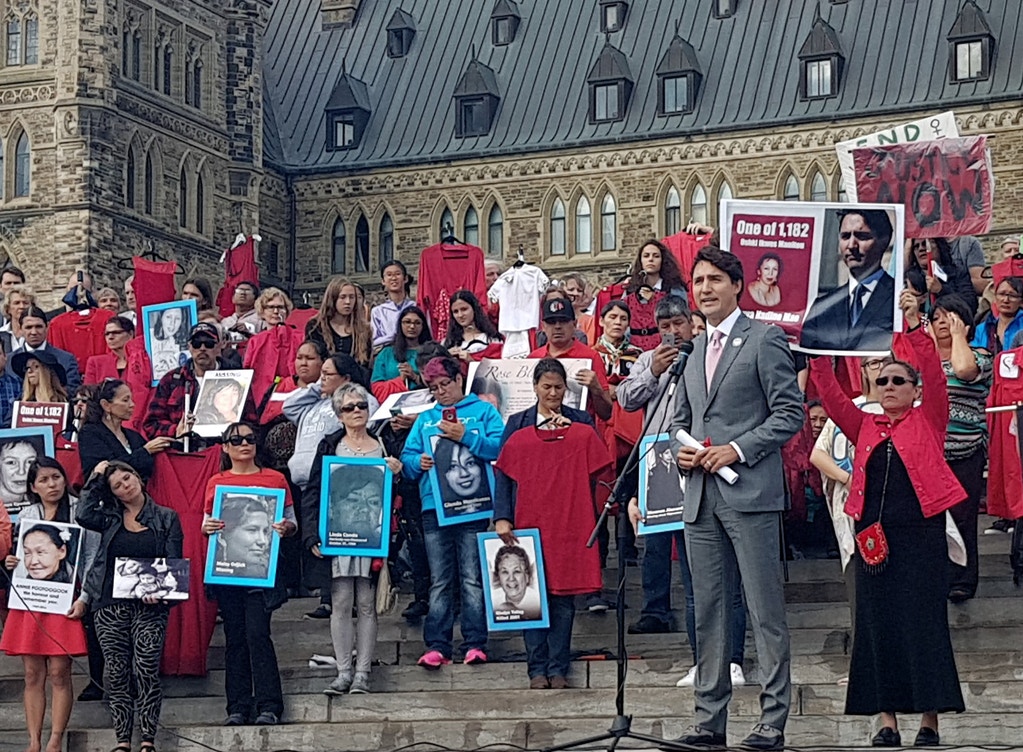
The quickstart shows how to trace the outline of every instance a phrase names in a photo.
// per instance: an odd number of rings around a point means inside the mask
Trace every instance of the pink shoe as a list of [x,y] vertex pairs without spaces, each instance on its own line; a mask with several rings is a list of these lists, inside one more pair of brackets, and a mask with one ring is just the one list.
[[428,670],[436,670],[445,665],[451,664],[451,660],[447,658],[441,653],[435,650],[431,650],[423,654],[417,662],[418,665]]
[[482,650],[473,648],[467,651],[464,660],[464,665],[474,665],[486,663],[488,659],[486,654]]

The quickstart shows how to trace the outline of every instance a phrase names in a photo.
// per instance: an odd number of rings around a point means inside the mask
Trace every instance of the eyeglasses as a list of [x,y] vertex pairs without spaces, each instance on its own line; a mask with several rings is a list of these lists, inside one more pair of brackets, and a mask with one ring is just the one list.
[[995,295],[996,299],[1007,300],[1019,300],[1023,299],[1023,296],[1013,293],[1004,292],[1000,292]]
[[436,393],[445,389],[451,386],[454,382],[448,378],[447,380],[439,381],[434,382],[428,385],[428,391],[431,393]]
[[284,305],[268,305],[264,306],[264,310],[275,311],[284,311],[288,308]]
[[890,376],[892,377],[883,376],[876,379],[876,384],[881,387],[887,386],[889,382],[896,386],[903,386],[907,384],[916,385],[915,381],[902,376],[897,376]]
[[339,409],[344,413],[351,413],[357,410],[362,411],[367,411],[369,406],[367,402],[357,402],[344,405]]
[[874,361],[868,361],[863,363],[864,368],[872,371],[876,371],[881,369],[885,365],[885,361],[881,360]]
[[228,439],[228,443],[232,446],[239,447],[245,444],[252,445],[256,445],[256,438],[254,434],[248,434],[246,435],[234,435]]
[[194,338],[189,341],[190,346],[195,349],[215,349],[217,346],[217,341],[209,338]]
[[126,333],[126,330],[119,329],[117,330],[109,330],[104,332],[104,337],[108,337]]

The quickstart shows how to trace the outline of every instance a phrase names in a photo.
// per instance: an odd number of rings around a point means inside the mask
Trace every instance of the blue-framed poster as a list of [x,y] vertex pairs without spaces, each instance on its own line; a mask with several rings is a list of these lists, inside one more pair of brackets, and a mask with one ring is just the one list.
[[427,472],[437,506],[438,524],[443,526],[478,520],[491,519],[493,515],[495,479],[491,463],[481,460],[471,453],[466,445],[439,435],[434,435],[429,438],[431,454],[435,465]]
[[366,557],[386,557],[388,553],[392,499],[393,473],[384,458],[345,457],[323,457],[321,486],[319,532],[321,541],[321,553],[332,556],[339,555]]
[[684,502],[684,484],[675,455],[671,448],[669,433],[643,437],[640,444],[640,465],[638,503],[642,518],[638,527],[638,533],[642,535],[681,530],[684,526],[683,518]]
[[156,386],[164,375],[187,362],[190,358],[189,341],[190,330],[197,322],[198,311],[196,301],[189,299],[142,307],[142,319],[139,323],[144,333],[144,344],[152,365],[152,385]]
[[212,517],[224,522],[224,528],[209,537],[204,583],[210,584],[255,587],[273,587],[276,576],[280,538],[273,525],[283,520],[285,503],[285,490],[262,487],[216,486]]
[[543,557],[539,529],[513,530],[515,542],[507,545],[496,533],[478,533],[477,538],[481,567],[488,631],[500,631],[545,628],[550,626]]

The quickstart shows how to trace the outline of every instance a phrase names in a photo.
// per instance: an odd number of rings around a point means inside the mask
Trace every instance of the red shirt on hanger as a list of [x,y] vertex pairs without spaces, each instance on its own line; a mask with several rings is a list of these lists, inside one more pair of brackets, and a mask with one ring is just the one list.
[[483,253],[479,247],[462,244],[436,244],[423,250],[419,262],[417,292],[417,305],[426,313],[434,339],[441,342],[446,335],[450,316],[450,300],[455,292],[464,289],[473,293],[485,308],[487,304],[487,292]]
[[53,346],[71,353],[77,360],[80,372],[84,374],[90,357],[108,352],[104,335],[106,324],[115,314],[107,309],[92,308],[82,311],[71,311],[60,314],[49,323],[47,339]]

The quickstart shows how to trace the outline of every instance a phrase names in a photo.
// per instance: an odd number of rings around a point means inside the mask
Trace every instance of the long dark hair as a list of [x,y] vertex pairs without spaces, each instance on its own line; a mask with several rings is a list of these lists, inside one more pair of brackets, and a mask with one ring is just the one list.
[[[938,237],[932,239],[937,249],[937,260],[939,264],[944,270],[951,271],[955,263],[952,256],[951,245],[946,238]],[[930,270],[924,270],[920,264],[915,252],[912,248],[912,243],[917,242],[924,242],[926,245],[926,240],[911,240],[911,250],[907,267],[921,269],[926,275]]]
[[197,301],[197,308],[201,311],[207,309],[212,308],[214,303],[214,298],[210,281],[203,277],[193,277],[185,280],[182,285],[182,292],[185,286],[192,285],[196,287],[202,296],[202,300]]
[[105,414],[101,404],[102,401],[112,401],[120,387],[126,386],[125,382],[117,379],[106,379],[94,388],[86,405],[85,423],[100,424]]
[[670,293],[674,289],[685,289],[682,272],[678,262],[674,255],[666,245],[655,239],[651,239],[642,243],[636,255],[630,271],[630,280],[627,287],[628,293],[636,293],[645,283],[645,275],[642,268],[642,250],[649,245],[657,247],[661,255],[661,266],[660,270],[661,290],[666,293]]
[[239,434],[240,428],[245,427],[250,430],[257,441],[256,452],[254,458],[254,462],[261,470],[264,466],[260,458],[260,454],[258,444],[259,437],[256,428],[249,423],[242,421],[238,421],[228,425],[221,437],[222,450],[221,452],[220,467],[221,471],[226,471],[232,469],[232,461],[227,452],[227,446],[230,438]]
[[462,344],[464,337],[464,330],[450,314],[451,308],[455,302],[463,302],[468,304],[473,310],[475,328],[492,340],[503,341],[504,339],[485,313],[480,302],[472,292],[463,289],[458,291],[451,297],[449,305],[449,322],[447,336],[443,343],[446,348],[458,347]]
[[343,353],[336,353],[328,357],[338,372],[339,376],[347,376],[351,381],[364,387],[367,391],[371,391],[370,379],[368,371],[352,357]]
[[422,323],[422,328],[418,338],[418,344],[421,345],[432,340],[432,336],[426,314],[418,307],[414,305],[403,309],[399,317],[398,324],[398,329],[392,345],[394,354],[396,361],[400,363],[407,362],[408,354],[408,344],[404,335],[401,330],[401,322],[407,315],[411,314],[417,316]]
[[41,498],[32,488],[41,469],[56,469],[61,475],[65,485],[64,493],[58,503],[54,521],[69,523],[73,522],[70,511],[70,497],[68,479],[65,471],[61,464],[55,459],[47,456],[38,456],[29,466],[26,481],[26,499],[32,503],[42,503]]

